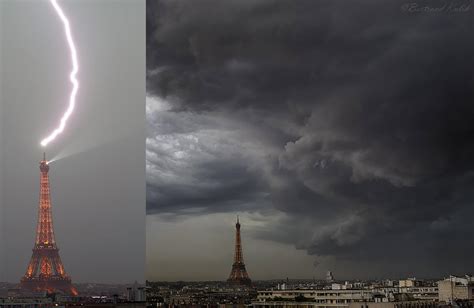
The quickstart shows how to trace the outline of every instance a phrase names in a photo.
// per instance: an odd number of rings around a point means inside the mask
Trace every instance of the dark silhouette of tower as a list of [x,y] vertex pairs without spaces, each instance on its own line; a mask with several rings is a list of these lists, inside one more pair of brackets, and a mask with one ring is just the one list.
[[25,274],[21,280],[20,284],[21,288],[34,291],[45,291],[49,293],[58,292],[77,295],[77,291],[73,286],[70,278],[65,272],[64,267],[60,258],[54,235],[50,195],[49,175],[48,177],[49,166],[44,154],[43,159],[40,163],[40,196],[38,218],[35,243],[32,256]]
[[227,281],[227,282],[236,284],[245,285],[251,285],[251,280],[247,272],[245,266],[243,259],[242,245],[241,242],[240,227],[239,218],[237,217],[236,227],[236,231],[235,250],[234,261],[231,272]]

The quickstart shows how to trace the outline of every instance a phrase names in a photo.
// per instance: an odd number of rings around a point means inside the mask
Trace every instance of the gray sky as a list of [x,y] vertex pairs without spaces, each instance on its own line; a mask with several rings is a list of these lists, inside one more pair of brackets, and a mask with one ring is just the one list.
[[[65,132],[47,150],[48,159],[62,158],[51,163],[50,175],[52,194],[53,215],[56,237],[64,265],[74,282],[98,282],[119,283],[144,280],[145,234],[144,124],[143,120],[145,95],[145,1],[82,1],[60,1],[70,20],[79,58],[80,68],[78,76],[80,83],[76,109],[69,122]],[[68,78],[71,65],[62,25],[48,1],[2,1],[1,52],[2,104],[1,125],[3,136],[0,149],[3,166],[2,221],[4,238],[0,245],[4,255],[2,280],[17,282],[24,273],[33,248],[37,215],[39,180],[38,162],[42,155],[39,141],[54,128],[65,109],[70,89]]]
[[471,38],[474,27],[472,0],[447,2],[455,6],[472,4],[466,12],[417,13],[408,11],[405,2],[431,7],[442,6],[446,1],[407,1],[255,0],[203,1],[160,0],[147,2],[147,241],[148,279],[226,279],[231,268],[235,214],[241,213],[244,256],[251,278],[323,277],[326,270],[333,270],[337,278],[400,277],[408,276],[429,277],[471,272],[474,243],[471,239],[474,196],[474,117],[473,90],[474,45]]

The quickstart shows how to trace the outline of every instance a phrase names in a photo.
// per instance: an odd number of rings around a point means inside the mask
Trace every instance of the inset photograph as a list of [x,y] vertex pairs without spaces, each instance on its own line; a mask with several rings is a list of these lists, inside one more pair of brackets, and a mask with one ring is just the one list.
[[17,307],[40,307],[106,304],[110,306],[128,303],[144,303],[145,267],[145,128],[144,123],[145,99],[145,1],[21,1],[5,0],[0,2],[1,14],[0,36],[1,42],[1,131],[0,159],[1,169],[1,223],[0,306]]

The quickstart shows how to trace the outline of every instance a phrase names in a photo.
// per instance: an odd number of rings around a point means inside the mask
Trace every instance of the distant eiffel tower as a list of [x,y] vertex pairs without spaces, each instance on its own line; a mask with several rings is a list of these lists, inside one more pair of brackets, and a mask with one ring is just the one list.
[[227,282],[236,284],[245,285],[251,285],[251,280],[246,270],[243,258],[242,246],[241,242],[240,227],[239,219],[237,216],[236,231],[235,250],[234,261],[231,272],[227,281]]
[[71,279],[65,272],[64,267],[60,258],[54,235],[50,195],[50,189],[48,171],[49,173],[49,166],[44,154],[43,160],[40,163],[40,169],[41,173],[40,180],[40,197],[38,219],[35,244],[33,249],[33,253],[25,274],[21,280],[20,284],[21,288],[36,291],[45,291],[49,293],[57,292],[61,292],[74,295],[77,295],[77,290],[72,286]]

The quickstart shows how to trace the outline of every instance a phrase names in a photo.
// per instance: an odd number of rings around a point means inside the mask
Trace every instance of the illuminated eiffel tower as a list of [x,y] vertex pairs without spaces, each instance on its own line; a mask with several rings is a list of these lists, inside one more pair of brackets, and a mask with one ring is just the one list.
[[20,284],[21,288],[33,291],[45,291],[49,293],[60,292],[77,296],[77,292],[71,282],[71,278],[67,275],[59,255],[59,250],[56,244],[54,233],[51,207],[49,177],[48,174],[50,168],[44,154],[43,160],[40,163],[40,195],[38,219],[35,244],[33,249],[33,253],[25,274],[22,278]]
[[237,216],[236,229],[235,252],[234,257],[234,261],[231,272],[227,281],[227,282],[235,284],[244,285],[251,285],[251,280],[247,272],[245,266],[243,259],[242,245],[241,243],[240,226],[239,219]]

